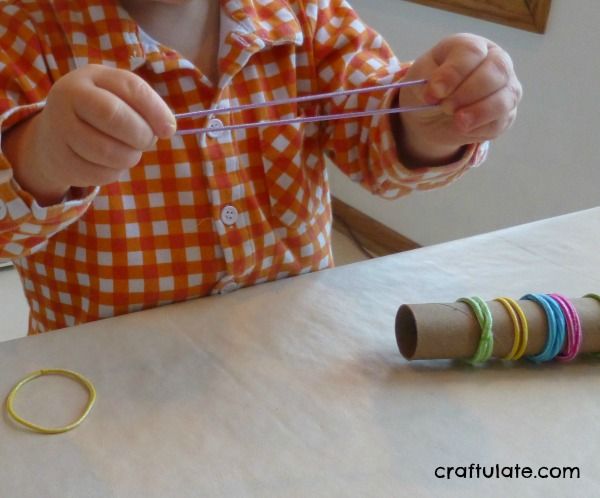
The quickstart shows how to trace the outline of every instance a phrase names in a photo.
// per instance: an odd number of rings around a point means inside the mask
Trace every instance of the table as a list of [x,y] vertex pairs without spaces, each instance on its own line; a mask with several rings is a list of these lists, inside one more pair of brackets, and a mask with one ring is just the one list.
[[[4,398],[14,383],[28,372],[42,368],[60,367],[77,370],[95,382],[98,401],[88,419],[76,430],[57,436],[38,435],[15,427],[5,416],[0,424],[0,496],[24,498],[248,496],[377,496],[595,496],[600,484],[600,399],[599,390],[600,360],[582,359],[568,365],[493,362],[478,368],[454,361],[407,362],[398,354],[394,333],[394,316],[399,305],[406,302],[446,302],[477,293],[486,300],[502,295],[518,297],[527,292],[560,292],[573,298],[600,289],[600,209],[592,209],[517,227],[238,291],[232,294],[168,306],[0,344],[0,393]],[[50,426],[79,411],[86,393],[68,379],[44,377],[21,392],[21,410]],[[580,466],[580,479],[441,479],[435,477],[436,468],[474,465],[545,467]]]

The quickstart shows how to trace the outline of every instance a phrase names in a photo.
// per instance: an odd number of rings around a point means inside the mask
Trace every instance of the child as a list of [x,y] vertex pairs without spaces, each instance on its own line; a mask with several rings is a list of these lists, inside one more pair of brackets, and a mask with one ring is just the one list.
[[[15,260],[31,308],[29,333],[34,334],[167,303],[231,291],[237,288],[333,266],[330,243],[331,213],[324,157],[327,153],[346,174],[376,194],[390,198],[447,184],[484,159],[487,142],[511,126],[522,91],[508,55],[493,42],[469,34],[447,37],[411,65],[400,65],[380,36],[364,25],[344,0],[122,0],[5,0],[0,2],[0,112],[2,153],[0,157],[0,257]],[[174,113],[231,106],[422,78],[429,79],[426,85],[300,104],[225,113],[184,125],[217,127],[211,133],[177,136]],[[289,117],[440,102],[439,108],[419,112],[322,123],[264,127],[233,131],[218,130],[223,125]]]

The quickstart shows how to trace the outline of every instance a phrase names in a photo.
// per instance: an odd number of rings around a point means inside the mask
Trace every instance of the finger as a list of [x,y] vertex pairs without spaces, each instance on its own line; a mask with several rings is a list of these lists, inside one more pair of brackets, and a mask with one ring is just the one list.
[[93,81],[97,86],[116,95],[124,101],[140,115],[152,129],[158,138],[169,138],[176,129],[175,117],[165,102],[147,82],[132,72],[124,70],[102,67],[94,76]]
[[502,119],[515,111],[518,105],[521,95],[520,87],[516,88],[506,86],[493,94],[478,101],[470,105],[458,109],[454,115],[454,122],[458,129],[467,134],[488,124]]
[[150,147],[155,137],[154,131],[142,116],[117,96],[106,90],[94,86],[90,86],[80,90],[79,99],[74,100],[74,114],[81,120],[100,132],[139,150],[144,150]]
[[517,109],[499,119],[472,130],[468,134],[462,135],[471,143],[487,141],[488,140],[493,140],[510,128],[516,119]]
[[468,136],[469,143],[479,143],[490,140],[494,140],[512,126],[512,124],[516,118],[516,113],[512,114],[500,120],[490,123],[472,131]]
[[468,76],[484,61],[488,54],[488,41],[482,38],[468,35],[458,35],[441,41],[432,51],[433,59],[438,66],[431,76],[425,92],[426,99],[441,101],[453,93]]
[[477,102],[495,93],[504,87],[508,85],[515,88],[520,85],[515,75],[512,61],[506,52],[499,47],[494,46],[489,49],[486,59],[459,85],[459,86],[448,99],[451,107],[455,109]]
[[142,152],[139,150],[103,133],[82,120],[75,117],[76,121],[72,127],[73,133],[66,137],[66,142],[73,151],[83,159],[89,162],[113,169],[127,169],[136,165],[141,158]]
[[141,150],[147,148],[152,136],[167,138],[171,136],[176,128],[174,116],[160,96],[142,79],[129,71],[98,66],[88,68],[90,84],[81,89],[82,94],[76,102],[75,112],[82,119],[105,133]]
[[66,150],[64,157],[68,157],[68,166],[69,170],[67,175],[69,179],[68,184],[74,187],[87,187],[101,185],[106,185],[118,181],[123,173],[123,170],[106,167],[89,161],[83,158],[67,144],[65,144]]

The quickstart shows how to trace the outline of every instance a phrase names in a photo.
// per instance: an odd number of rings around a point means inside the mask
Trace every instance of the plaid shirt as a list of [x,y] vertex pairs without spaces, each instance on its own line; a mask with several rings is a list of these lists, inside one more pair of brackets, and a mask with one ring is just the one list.
[[[246,286],[333,266],[330,242],[331,214],[325,155],[329,156],[341,170],[375,194],[392,198],[411,192],[445,185],[484,159],[485,147],[471,145],[461,161],[444,167],[409,170],[399,163],[388,118],[370,117],[347,121],[267,127],[228,132],[216,131],[203,135],[178,136],[160,141],[116,184],[74,192],[60,204],[43,208],[13,180],[10,162],[0,153],[0,258],[13,260],[21,276],[31,310],[29,334],[38,333],[173,302],[230,291]],[[345,0],[221,0],[220,81],[211,83],[190,61],[145,35],[115,0],[5,0],[0,3],[0,120],[2,132],[42,109],[51,84],[73,69],[92,63],[132,70],[150,83],[175,112],[217,108],[386,83],[401,79],[405,71],[380,36],[363,24]],[[221,123],[228,124],[304,115],[392,106],[396,92],[379,93],[217,115]],[[190,124],[201,128],[207,120]]]

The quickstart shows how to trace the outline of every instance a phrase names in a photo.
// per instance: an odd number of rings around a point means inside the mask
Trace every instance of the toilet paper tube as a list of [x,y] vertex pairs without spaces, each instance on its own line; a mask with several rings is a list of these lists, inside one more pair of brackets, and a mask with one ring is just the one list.
[[[465,302],[445,303],[405,304],[400,307],[396,316],[395,329],[397,344],[402,355],[408,360],[425,359],[467,359],[473,356],[479,344],[481,332],[478,322],[470,308]],[[569,299],[577,310],[581,323],[583,336],[580,353],[600,352],[600,302],[592,298]],[[529,331],[529,339],[524,356],[539,354],[544,349],[548,336],[548,325],[545,313],[539,305],[532,301],[522,300],[518,302],[527,319]],[[514,339],[514,330],[512,321],[507,311],[502,304],[496,301],[487,301],[493,320],[494,347],[492,357],[503,358],[512,350]]]

